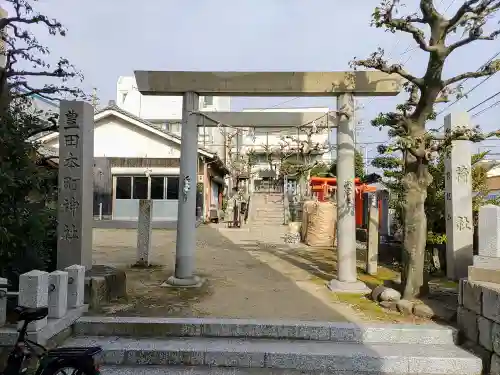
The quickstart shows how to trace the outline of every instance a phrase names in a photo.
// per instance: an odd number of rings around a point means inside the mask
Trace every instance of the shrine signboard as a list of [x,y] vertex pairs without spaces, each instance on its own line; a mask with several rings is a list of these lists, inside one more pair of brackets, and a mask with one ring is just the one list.
[[92,259],[93,196],[93,150],[94,136],[93,107],[88,103],[77,101],[61,101],[59,123],[59,153],[58,226],[57,265],[59,270],[75,264],[82,265],[87,269],[91,269]]

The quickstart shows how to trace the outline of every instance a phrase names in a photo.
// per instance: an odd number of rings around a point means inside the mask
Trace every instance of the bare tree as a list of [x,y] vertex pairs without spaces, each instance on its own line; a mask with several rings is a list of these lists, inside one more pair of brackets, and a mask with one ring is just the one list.
[[[309,176],[310,171],[321,163],[320,156],[332,151],[332,146],[327,142],[324,143],[314,142],[313,136],[323,134],[327,128],[322,126],[320,127],[313,123],[299,128],[299,134],[296,136],[287,136],[281,138],[280,146],[277,152],[280,160],[280,164],[285,166],[284,173],[290,176],[296,176],[299,180],[301,184],[301,193],[306,190],[305,184]],[[305,135],[305,138],[299,136],[301,133]]]
[[[385,57],[383,49],[379,49],[366,59],[356,59],[351,63],[355,67],[364,67],[402,76],[406,81],[404,86],[408,95],[408,100],[397,107],[394,112],[382,113],[372,121],[372,125],[379,127],[388,127],[390,136],[395,137],[396,143],[389,149],[402,151],[404,156],[404,175],[403,179],[404,191],[404,267],[402,275],[403,293],[404,298],[413,298],[418,296],[424,283],[423,272],[427,230],[427,223],[424,208],[428,187],[433,180],[427,169],[434,153],[450,146],[452,140],[460,138],[478,141],[487,138],[493,134],[481,134],[477,127],[472,130],[461,130],[438,137],[435,132],[426,130],[426,123],[436,117],[435,108],[437,104],[447,102],[450,95],[461,95],[461,83],[467,79],[490,76],[500,70],[500,60],[491,61],[476,71],[466,72],[447,78],[443,77],[443,67],[453,52],[474,42],[494,40],[500,33],[497,25],[490,25],[492,16],[500,9],[500,0],[468,0],[463,3],[452,17],[448,18],[436,9],[435,0],[419,0],[420,8],[418,13],[404,16],[396,16],[400,0],[383,0],[380,6],[374,10],[372,25],[393,32],[401,32],[409,34],[421,50],[426,52],[428,56],[425,72],[422,76],[413,75],[400,64],[390,64]],[[459,35],[462,30],[462,37],[452,38],[453,35]]]
[[[63,96],[78,97],[85,97],[81,90],[69,85],[71,80],[83,80],[83,76],[66,58],[61,58],[53,63],[47,60],[50,54],[49,49],[40,43],[30,29],[33,25],[42,25],[51,36],[66,36],[66,30],[60,22],[50,18],[35,11],[32,6],[37,0],[4,0],[9,5],[8,14],[3,15],[0,19],[0,34],[1,38],[0,53],[5,59],[5,66],[0,68],[0,79],[1,109],[2,113],[11,101],[17,99],[29,98],[35,94],[47,99],[59,99]],[[34,81],[44,81],[41,85],[36,85]],[[51,128],[40,131],[55,130]]]

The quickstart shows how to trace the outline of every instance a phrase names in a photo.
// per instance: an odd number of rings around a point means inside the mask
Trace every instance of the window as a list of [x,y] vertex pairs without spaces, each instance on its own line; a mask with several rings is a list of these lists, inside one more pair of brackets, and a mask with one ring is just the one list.
[[213,104],[213,96],[205,96],[203,102],[204,106],[212,106]]
[[173,133],[178,134],[181,132],[181,124],[179,123],[173,123],[169,124],[169,131]]
[[169,176],[167,179],[167,190],[166,199],[170,199],[175,200],[179,199],[179,177],[177,176]]
[[149,177],[143,176],[116,176],[116,199],[149,199],[162,200],[166,199],[171,200],[177,200],[179,197],[179,176],[165,176],[153,175]]
[[150,194],[151,199],[164,199],[165,191],[165,177],[163,176],[151,176],[151,196]]
[[116,199],[131,199],[132,187],[132,178],[127,176],[128,177],[116,177]]
[[133,177],[133,199],[148,199],[148,177]]

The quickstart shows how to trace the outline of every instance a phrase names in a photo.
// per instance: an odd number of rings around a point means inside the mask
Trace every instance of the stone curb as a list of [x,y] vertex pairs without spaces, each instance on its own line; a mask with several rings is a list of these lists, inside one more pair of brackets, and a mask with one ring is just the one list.
[[187,365],[196,366],[293,369],[308,371],[321,370],[330,373],[343,373],[350,371],[361,373],[396,374],[453,374],[458,372],[463,375],[474,375],[480,373],[482,364],[480,359],[453,345],[409,345],[401,344],[396,348],[391,344],[373,344],[367,345],[347,343],[302,342],[281,340],[245,340],[221,338],[171,338],[163,340],[124,338],[83,337],[70,340],[67,346],[78,346],[97,345],[103,347],[103,363],[110,365]]
[[256,338],[293,339],[359,343],[366,343],[439,344],[445,345],[456,343],[457,337],[457,331],[453,328],[434,325],[388,324],[360,324],[340,322],[302,322],[298,321],[282,322],[263,321],[239,319],[211,319],[155,318],[93,317],[83,317],[74,324],[74,334],[82,336],[164,337],[233,337]]

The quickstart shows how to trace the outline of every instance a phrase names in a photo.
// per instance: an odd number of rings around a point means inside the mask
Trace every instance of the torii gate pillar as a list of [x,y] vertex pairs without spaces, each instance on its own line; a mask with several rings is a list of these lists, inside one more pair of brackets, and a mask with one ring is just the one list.
[[367,293],[371,290],[362,282],[357,280],[356,257],[356,233],[355,210],[355,145],[354,141],[355,133],[355,100],[353,94],[347,93],[337,97],[337,192],[336,196],[337,204],[337,279],[332,279],[328,285],[329,289],[335,292]]

